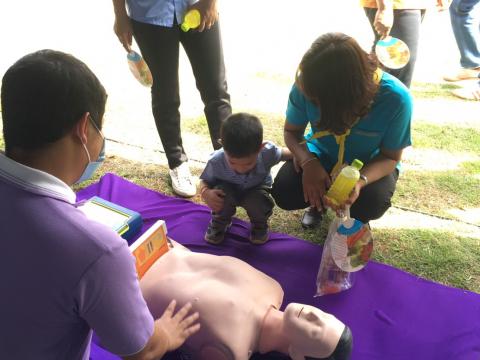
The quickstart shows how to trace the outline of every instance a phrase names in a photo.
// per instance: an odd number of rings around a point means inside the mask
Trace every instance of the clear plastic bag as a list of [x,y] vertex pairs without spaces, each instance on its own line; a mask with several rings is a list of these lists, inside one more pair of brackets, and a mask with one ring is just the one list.
[[317,289],[315,296],[319,296],[336,293],[346,290],[352,287],[354,283],[354,272],[361,270],[367,263],[371,255],[373,248],[373,239],[368,225],[364,224],[357,220],[350,218],[348,212],[346,218],[335,217],[330,225],[327,237],[324,246],[320,265],[316,283]]

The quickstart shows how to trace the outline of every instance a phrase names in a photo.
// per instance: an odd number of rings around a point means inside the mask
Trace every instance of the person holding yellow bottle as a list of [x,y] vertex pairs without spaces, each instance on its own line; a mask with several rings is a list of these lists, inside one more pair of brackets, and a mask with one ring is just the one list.
[[[326,206],[337,210],[349,204],[351,216],[365,223],[382,216],[391,205],[390,200],[394,192],[399,173],[399,164],[403,149],[411,144],[410,126],[412,114],[412,98],[410,92],[398,79],[380,70],[375,56],[365,52],[353,38],[341,33],[328,33],[318,37],[302,58],[289,97],[284,128],[284,141],[294,156],[294,160],[285,162],[275,178],[272,189],[272,196],[279,207],[288,210],[308,208],[301,221],[305,228],[315,227],[319,223]],[[332,177],[338,173],[344,164],[351,164],[355,158],[364,164],[360,172],[360,177],[346,202],[342,204],[335,204],[325,196],[332,183]],[[312,129],[304,136],[307,126]]]
[[188,158],[183,147],[180,129],[180,118],[179,107],[180,103],[178,71],[179,63],[179,45],[183,46],[191,64],[199,92],[204,105],[204,111],[208,125],[213,149],[219,149],[220,125],[231,113],[230,97],[228,93],[216,0],[152,0],[148,1],[136,0],[113,0],[115,16],[114,31],[126,51],[130,52],[133,35],[153,76],[152,95],[152,110],[156,125],[168,162],[173,189],[176,194],[186,197],[194,196],[196,192],[196,185],[188,167]]

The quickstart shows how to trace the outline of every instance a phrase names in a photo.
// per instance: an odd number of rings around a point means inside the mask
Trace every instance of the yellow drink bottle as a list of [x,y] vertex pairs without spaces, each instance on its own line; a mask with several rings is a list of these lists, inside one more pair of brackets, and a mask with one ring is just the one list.
[[201,15],[199,11],[195,9],[192,9],[185,14],[183,23],[181,25],[181,29],[185,32],[189,31],[190,29],[194,29],[198,27],[200,25],[201,21]]
[[348,198],[355,185],[360,178],[360,174],[359,170],[362,168],[363,164],[359,159],[355,159],[352,164],[343,168],[336,178],[334,182],[327,192],[326,197],[334,204],[338,206],[343,204]]

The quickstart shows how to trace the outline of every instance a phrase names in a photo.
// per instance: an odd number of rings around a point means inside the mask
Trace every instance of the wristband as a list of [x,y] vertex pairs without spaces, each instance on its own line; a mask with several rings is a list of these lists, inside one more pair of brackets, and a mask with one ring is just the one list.
[[361,174],[360,175],[360,179],[364,181],[365,183],[366,186],[368,183],[368,179],[365,175]]

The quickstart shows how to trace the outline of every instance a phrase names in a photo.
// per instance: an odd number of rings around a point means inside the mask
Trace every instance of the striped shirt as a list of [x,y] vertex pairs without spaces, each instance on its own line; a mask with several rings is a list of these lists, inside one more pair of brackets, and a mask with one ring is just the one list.
[[199,178],[207,183],[209,187],[213,187],[218,184],[224,182],[237,186],[241,190],[246,190],[261,185],[272,186],[272,177],[270,173],[271,168],[280,162],[282,150],[271,142],[266,142],[258,154],[256,166],[249,172],[245,174],[240,174],[231,169],[226,159],[223,148],[216,151],[212,154],[203,172]]

